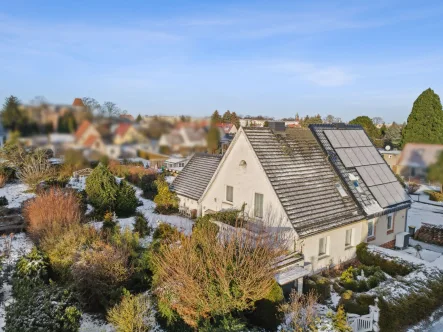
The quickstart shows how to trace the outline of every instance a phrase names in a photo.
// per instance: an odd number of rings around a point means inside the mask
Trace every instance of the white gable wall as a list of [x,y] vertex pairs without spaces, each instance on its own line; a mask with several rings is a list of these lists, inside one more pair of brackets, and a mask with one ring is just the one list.
[[[283,208],[261,165],[243,131],[241,129],[237,135],[229,150],[223,159],[214,177],[212,182],[201,200],[202,213],[204,214],[206,210],[218,211],[232,208],[241,209],[243,203],[246,203],[245,211],[252,217],[254,213],[254,201],[255,193],[263,194],[263,201],[264,219],[271,219],[268,221],[264,220],[266,226],[271,222],[273,226],[281,226],[286,228],[290,232],[292,237],[296,236],[292,226],[288,220]],[[233,203],[226,202],[226,186],[233,186]],[[246,167],[240,166],[242,161],[246,162]]]

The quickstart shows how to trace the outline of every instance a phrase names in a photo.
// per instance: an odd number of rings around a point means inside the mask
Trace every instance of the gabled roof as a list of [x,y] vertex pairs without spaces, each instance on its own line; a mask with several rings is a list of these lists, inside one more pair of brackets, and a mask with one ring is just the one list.
[[214,174],[222,158],[222,155],[200,154],[195,154],[173,182],[171,188],[174,191],[178,194],[192,199],[197,201],[201,198]]
[[130,129],[131,125],[130,123],[120,123],[116,129],[115,131],[115,135],[124,136],[129,129]]
[[93,135],[89,135],[83,144],[86,147],[90,147],[94,144],[98,137],[99,136]]
[[72,106],[82,107],[86,107],[85,106],[81,98],[75,98],[73,102]]
[[348,189],[368,217],[372,217],[389,213],[407,208],[411,205],[410,199],[389,166],[375,147],[361,126],[356,125],[334,124],[319,124],[317,125],[309,125],[311,130],[321,146],[328,156],[337,173],[347,185]]
[[243,128],[245,133],[282,205],[291,223],[299,236],[304,237],[348,224],[364,218],[355,202],[349,195],[342,197],[336,187],[342,183],[328,162],[324,153],[309,130],[305,129],[290,128],[283,132],[274,134],[270,128]]
[[76,139],[80,139],[82,136],[86,131],[91,124],[88,120],[84,120],[78,128],[75,134]]
[[398,164],[402,166],[416,167],[427,168],[433,164],[437,162],[438,157],[440,153],[443,153],[443,145],[437,144],[408,143],[407,143],[401,152],[401,155]]

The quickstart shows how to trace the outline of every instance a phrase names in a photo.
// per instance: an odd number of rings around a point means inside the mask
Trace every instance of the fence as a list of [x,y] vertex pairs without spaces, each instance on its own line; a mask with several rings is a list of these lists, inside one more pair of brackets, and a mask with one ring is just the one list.
[[354,332],[363,332],[374,331],[378,332],[379,328],[378,324],[379,316],[378,300],[376,297],[374,306],[369,306],[370,313],[367,315],[347,314],[347,319],[348,323]]

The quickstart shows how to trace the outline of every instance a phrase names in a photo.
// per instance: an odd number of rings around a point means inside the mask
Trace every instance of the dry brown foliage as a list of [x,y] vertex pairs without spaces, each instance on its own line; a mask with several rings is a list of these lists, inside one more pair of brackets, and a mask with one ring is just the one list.
[[146,332],[152,330],[152,325],[150,319],[153,312],[151,302],[149,296],[146,294],[134,295],[128,294],[130,295],[125,295],[120,303],[109,310],[107,314],[108,321],[113,324],[118,332]]
[[305,295],[300,295],[294,288],[291,293],[289,302],[281,306],[281,309],[285,316],[285,322],[282,327],[281,332],[292,331],[316,331],[316,323],[318,319],[318,316],[316,312],[315,305],[317,303],[318,297],[313,291]]
[[195,228],[191,237],[174,234],[167,242],[163,243],[158,252],[153,254],[154,274],[153,283],[154,291],[158,298],[159,305],[172,309],[190,326],[196,327],[201,319],[206,319],[219,315],[225,315],[236,310],[240,311],[251,309],[256,301],[261,299],[268,295],[273,285],[276,271],[275,263],[285,252],[285,247],[280,238],[269,233],[263,232],[256,234],[239,229],[235,232],[223,235],[217,234],[217,229],[208,225]]
[[25,205],[24,212],[24,216],[27,223],[27,231],[31,238],[37,243],[45,237],[52,237],[56,238],[73,225],[78,225],[82,219],[82,215],[80,203],[76,195],[72,192],[67,192],[57,188],[52,188],[43,192]]
[[111,292],[119,287],[128,279],[131,274],[131,270],[129,266],[129,260],[128,253],[124,250],[120,249],[101,241],[97,241],[92,244],[90,248],[80,253],[79,256],[71,269],[75,286],[82,296],[85,302],[92,307],[100,305],[106,305],[108,300],[108,296]]
[[45,151],[41,150],[36,150],[31,153],[26,154],[23,158],[23,161],[17,170],[17,178],[30,187],[31,190],[35,190],[35,189],[39,183],[55,175],[55,170],[49,162],[46,155]]
[[127,165],[122,164],[117,161],[113,160],[111,161],[110,161],[108,166],[111,172],[115,175],[119,177],[140,177],[140,179],[143,175],[156,174],[155,170],[144,168],[143,166],[139,165],[135,165],[131,164]]
[[0,188],[3,188],[8,180],[8,177],[6,175],[0,174]]

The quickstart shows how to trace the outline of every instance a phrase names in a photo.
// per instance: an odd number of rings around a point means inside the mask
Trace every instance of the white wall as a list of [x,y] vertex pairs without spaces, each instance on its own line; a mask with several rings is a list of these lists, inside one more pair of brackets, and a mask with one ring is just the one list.
[[394,219],[394,228],[392,232],[387,229],[387,215],[382,216],[380,217],[374,218],[375,222],[375,238],[367,238],[368,233],[367,220],[362,235],[362,242],[367,242],[370,244],[378,245],[382,245],[394,240],[397,233],[405,231],[406,218],[406,214],[407,208],[393,213]]
[[191,210],[195,209],[196,211],[197,209],[198,216],[200,212],[199,210],[199,206],[198,202],[194,200],[187,197],[181,195],[177,195],[177,196],[179,199],[179,207],[185,207]]
[[[356,253],[356,246],[361,242],[362,232],[366,227],[366,221],[365,220],[322,233],[303,239],[297,241],[297,249],[304,254],[305,262],[311,263],[311,268],[314,273],[330,265],[336,265],[354,258]],[[326,255],[319,256],[319,246],[320,238],[324,237],[327,237],[327,250]],[[347,229],[352,229],[352,237],[351,246],[345,246],[346,232]]]
[[[241,209],[243,203],[246,203],[246,210],[253,218],[255,193],[263,194],[263,200],[264,216],[272,215],[272,218],[265,218],[270,220],[274,226],[282,226],[288,229],[294,238],[295,234],[292,226],[288,220],[282,206],[261,165],[243,131],[239,131],[228,152],[222,160],[219,170],[214,180],[203,197],[201,205],[203,213],[209,209],[216,211],[233,208]],[[233,203],[226,202],[226,185],[233,186]],[[242,161],[247,162],[245,167],[239,166]]]

